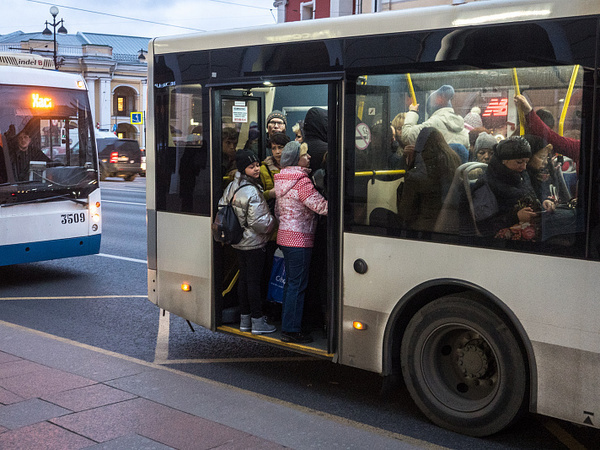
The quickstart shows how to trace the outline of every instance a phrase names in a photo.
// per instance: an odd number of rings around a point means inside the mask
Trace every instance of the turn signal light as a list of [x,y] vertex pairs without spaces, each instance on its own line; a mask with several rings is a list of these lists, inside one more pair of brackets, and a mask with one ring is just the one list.
[[353,321],[353,328],[360,331],[365,330],[367,329],[367,325],[364,323],[357,321]]
[[182,291],[187,292],[191,291],[191,285],[187,283],[182,283],[181,287]]

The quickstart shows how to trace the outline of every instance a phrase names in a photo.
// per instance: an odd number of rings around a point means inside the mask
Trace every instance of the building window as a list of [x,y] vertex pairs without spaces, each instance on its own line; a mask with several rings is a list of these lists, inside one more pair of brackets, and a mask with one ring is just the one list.
[[314,19],[315,9],[315,5],[314,0],[313,0],[309,2],[301,2],[300,5],[300,20],[310,20]]
[[117,99],[117,109],[119,112],[123,112],[125,109],[125,97],[123,97],[119,96]]

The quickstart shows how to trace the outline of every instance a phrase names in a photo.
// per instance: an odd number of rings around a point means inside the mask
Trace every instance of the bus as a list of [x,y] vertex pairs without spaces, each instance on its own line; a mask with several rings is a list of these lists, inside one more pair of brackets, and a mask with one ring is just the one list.
[[[380,374],[385,381],[404,380],[409,393],[425,416],[438,425],[467,435],[486,436],[502,430],[527,411],[597,428],[600,424],[600,309],[596,281],[600,275],[599,144],[600,107],[599,66],[600,4],[583,0],[552,2],[496,0],[282,24],[249,29],[157,38],[149,44],[149,135],[147,153],[148,299],[159,307],[208,329],[228,333]],[[286,115],[286,133],[293,138],[292,129],[314,107],[324,110],[327,118],[326,185],[329,211],[315,262],[317,291],[305,300],[322,308],[323,328],[313,333],[314,341],[303,345],[281,342],[279,333],[257,336],[239,331],[235,306],[235,261],[230,247],[212,241],[211,226],[224,186],[222,136],[233,128],[238,134],[238,149],[245,147],[251,128],[260,130],[257,150],[262,160],[266,155],[266,117],[274,109]],[[422,203],[411,203],[407,213],[419,213],[436,203],[443,204],[434,223],[409,222],[399,211],[408,196],[405,182],[413,169],[406,155],[415,154],[409,132],[427,123],[438,111],[427,106],[439,91],[452,92],[442,104],[469,127],[484,129],[497,140],[530,133],[532,116],[514,102],[520,94],[536,110],[545,109],[555,118],[552,168],[570,194],[560,205],[566,219],[551,236],[533,237],[519,221],[492,236],[478,228],[473,188],[487,173],[488,163],[470,160],[459,166],[443,200],[417,191]],[[468,153],[471,140],[457,148]],[[391,126],[399,114],[404,126]]]
[[81,76],[53,71],[52,60],[34,55],[7,55],[0,58],[0,206],[0,265],[18,264],[99,253],[101,237],[101,213],[98,165],[92,118],[86,83]]

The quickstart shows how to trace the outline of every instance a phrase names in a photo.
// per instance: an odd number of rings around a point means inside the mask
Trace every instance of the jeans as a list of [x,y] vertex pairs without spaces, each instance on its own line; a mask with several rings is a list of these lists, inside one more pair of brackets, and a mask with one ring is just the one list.
[[264,247],[259,249],[249,250],[242,250],[236,249],[238,257],[239,270],[238,285],[238,297],[240,305],[240,312],[245,315],[251,314],[253,318],[259,318],[263,316],[262,308],[261,284],[266,253]]
[[282,311],[282,332],[300,332],[304,306],[305,292],[307,287],[312,250],[312,248],[292,247],[280,246],[283,253],[286,272],[286,279],[284,287]]

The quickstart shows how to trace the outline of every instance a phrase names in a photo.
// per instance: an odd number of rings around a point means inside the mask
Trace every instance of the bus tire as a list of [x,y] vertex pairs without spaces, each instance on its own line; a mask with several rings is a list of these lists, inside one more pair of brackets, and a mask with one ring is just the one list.
[[480,437],[496,433],[511,424],[524,409],[528,386],[526,364],[523,353],[515,336],[504,320],[496,313],[473,298],[452,295],[437,299],[423,307],[410,321],[404,334],[401,347],[401,362],[403,376],[410,395],[421,410],[431,421],[440,426],[463,434]]

